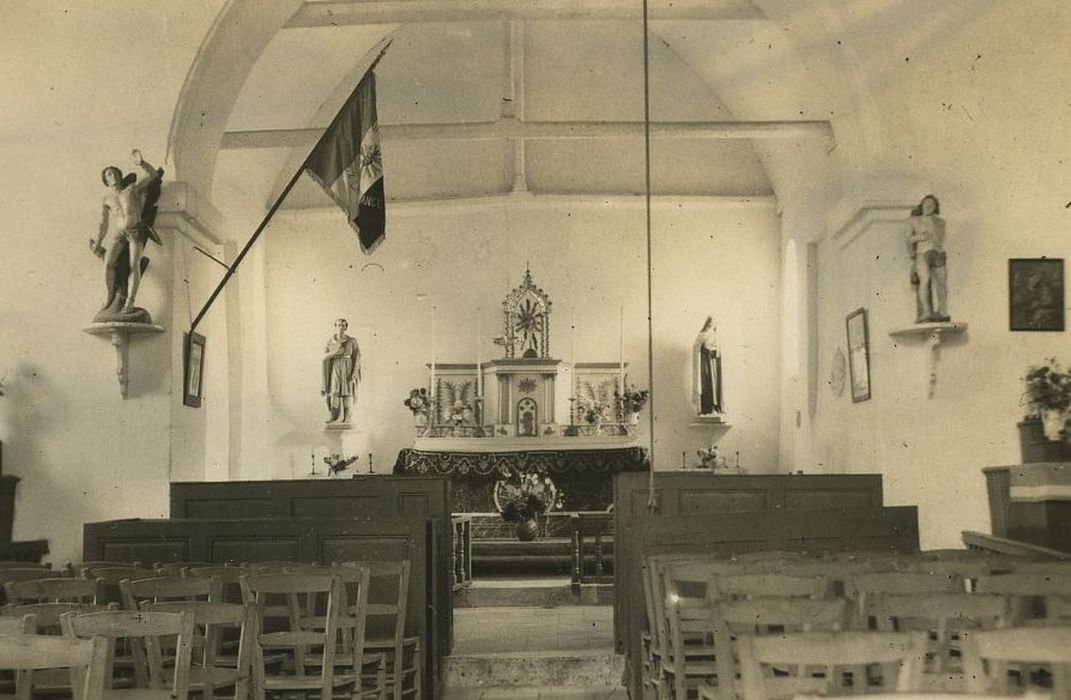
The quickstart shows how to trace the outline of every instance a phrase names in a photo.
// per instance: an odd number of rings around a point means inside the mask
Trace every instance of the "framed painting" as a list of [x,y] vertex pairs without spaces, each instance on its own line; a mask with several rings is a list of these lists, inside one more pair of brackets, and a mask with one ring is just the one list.
[[860,308],[847,315],[846,320],[849,374],[852,402],[859,402],[871,399],[871,391],[869,365],[869,345],[867,312],[865,308]]
[[203,392],[203,377],[205,346],[206,341],[204,336],[194,332],[185,333],[184,342],[183,404],[192,407],[201,407]]
[[1014,331],[1065,331],[1064,274],[1064,261],[1060,258],[1038,258],[1034,259],[1009,259],[1009,330]]

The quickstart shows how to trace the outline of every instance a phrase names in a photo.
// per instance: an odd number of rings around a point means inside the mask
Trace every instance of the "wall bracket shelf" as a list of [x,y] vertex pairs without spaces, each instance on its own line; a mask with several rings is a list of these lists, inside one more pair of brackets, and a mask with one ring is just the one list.
[[927,398],[932,399],[935,394],[937,379],[937,371],[940,355],[940,349],[944,336],[958,335],[964,333],[968,327],[968,323],[948,321],[950,322],[935,322],[919,323],[894,329],[889,332],[890,336],[896,339],[925,340],[930,347],[929,366],[929,377]]
[[119,384],[121,397],[125,400],[128,396],[128,387],[129,375],[128,371],[129,339],[131,334],[160,333],[165,329],[158,324],[133,322],[110,321],[93,323],[83,329],[86,334],[101,336],[109,336],[112,344],[116,351],[116,372]]

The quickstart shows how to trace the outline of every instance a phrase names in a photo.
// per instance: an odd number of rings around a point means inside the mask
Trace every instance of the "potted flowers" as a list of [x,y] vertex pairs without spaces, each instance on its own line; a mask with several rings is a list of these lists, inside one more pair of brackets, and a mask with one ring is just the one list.
[[646,404],[648,400],[649,394],[649,390],[637,390],[634,385],[629,385],[624,391],[623,395],[618,393],[615,389],[615,398],[618,403],[623,422],[630,425],[638,425],[639,413]]
[[1071,445],[1063,441],[1066,434],[1065,428],[1071,401],[1071,373],[1064,370],[1055,358],[1048,358],[1043,364],[1030,367],[1024,379],[1026,387],[1024,397],[1028,413],[1019,425],[1023,463],[1042,461],[1059,461],[1071,458]]
[[494,485],[493,495],[494,503],[503,520],[516,526],[516,533],[519,541],[532,541],[538,536],[538,528],[537,517],[548,513],[555,508],[561,508],[563,503],[562,497],[554,484],[544,470],[538,469],[522,472],[517,472],[501,469],[502,478]]
[[425,427],[428,423],[428,417],[431,405],[427,389],[422,387],[413,389],[409,392],[408,397],[404,400],[404,404],[412,413],[417,427]]

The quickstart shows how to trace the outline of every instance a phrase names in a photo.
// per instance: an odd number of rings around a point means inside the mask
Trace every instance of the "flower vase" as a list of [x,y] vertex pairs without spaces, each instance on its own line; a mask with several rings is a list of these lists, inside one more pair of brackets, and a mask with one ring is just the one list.
[[426,413],[413,413],[414,423],[417,428],[423,428],[427,427],[428,423],[428,417]]
[[625,421],[627,425],[634,426],[638,425],[639,421],[639,412],[627,412]]
[[516,533],[518,541],[527,542],[534,541],[538,535],[538,524],[534,518],[516,523]]
[[1066,418],[1064,412],[1057,410],[1048,409],[1042,411],[1041,416],[1044,434],[1047,439],[1057,441],[1062,439],[1062,433]]

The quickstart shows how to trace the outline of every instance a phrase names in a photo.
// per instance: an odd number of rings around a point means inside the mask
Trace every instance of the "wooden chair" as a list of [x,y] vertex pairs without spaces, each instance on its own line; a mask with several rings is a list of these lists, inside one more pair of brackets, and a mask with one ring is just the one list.
[[161,576],[159,577],[133,580],[124,579],[119,582],[119,586],[124,608],[130,610],[142,609],[140,604],[145,601],[158,602],[178,600],[183,601],[201,600],[205,601],[222,602],[222,583],[217,579],[174,576]]
[[36,616],[32,614],[19,614],[21,615],[0,616],[0,636],[9,636],[23,634],[36,634],[37,630],[37,623]]
[[[878,629],[884,631],[919,631],[928,633],[927,663],[923,670],[931,687],[950,690],[962,689],[965,683],[961,661],[961,642],[963,635],[972,631],[997,629],[1009,626],[1011,622],[1011,609],[1008,599],[1000,595],[977,593],[924,593],[920,594],[877,594],[871,599],[869,608],[877,623]],[[952,687],[940,688],[940,684],[950,683]]]
[[[858,694],[879,689],[889,691],[919,691],[926,639],[924,633],[853,632],[811,633],[794,635],[744,636],[738,640],[741,676],[744,697],[748,700],[771,700],[775,698],[790,698],[799,693],[843,694],[851,690]],[[774,668],[787,675],[775,675]],[[865,673],[859,673],[860,668],[868,669]]]
[[81,577],[86,570],[92,568],[120,568],[124,567],[131,568],[140,568],[141,564],[137,561],[119,561],[92,560],[79,563],[73,563],[66,565],[70,574],[77,577]]
[[[65,637],[72,639],[105,638],[109,644],[109,669],[106,693],[109,698],[134,697],[138,700],[147,700],[153,698],[183,700],[187,699],[193,630],[193,617],[185,613],[150,613],[120,610],[111,610],[103,612],[68,613],[61,616],[61,625]],[[134,668],[134,688],[117,688],[128,683],[126,679],[115,677],[114,647],[120,639],[129,641],[133,650]],[[173,671],[170,679],[166,679],[161,640],[176,637]]]
[[[199,692],[207,699],[215,698],[217,689],[233,687],[235,700],[244,700],[250,696],[252,680],[252,653],[253,639],[256,622],[254,606],[197,600],[156,602],[146,600],[140,603],[141,609],[150,612],[176,613],[184,612],[192,616],[196,636],[190,646],[200,651],[191,661],[189,676],[189,689],[193,692]],[[223,655],[223,635],[232,628],[238,630],[239,640],[237,657],[234,661]]]
[[1000,692],[1021,691],[1025,689],[1044,690],[1052,693],[1053,698],[1071,698],[1071,627],[1026,627],[970,633],[964,637],[964,668],[970,692]]
[[407,559],[400,562],[367,561],[343,562],[338,564],[338,568],[366,568],[369,572],[368,597],[366,607],[366,631],[363,642],[365,654],[383,654],[387,671],[383,679],[392,690],[394,699],[399,700],[404,696],[412,696],[413,700],[420,700],[422,688],[422,650],[419,636],[409,636],[405,635],[411,564]]
[[697,583],[693,578],[696,574],[705,576],[709,582],[713,578],[700,570],[694,574],[687,568],[674,566],[663,574],[664,601],[662,606],[666,620],[660,631],[665,635],[661,672],[665,690],[672,688],[673,698],[684,700],[689,691],[704,683],[713,684],[718,669],[715,658],[717,650],[713,633],[715,617],[713,582],[705,590],[687,589]]
[[185,568],[182,572],[182,576],[193,578],[214,579],[218,581],[222,588],[222,595],[221,602],[242,602],[242,595],[240,585],[240,578],[246,575],[262,573],[260,570],[248,567],[214,565],[210,566]]
[[855,601],[857,606],[857,620],[861,628],[876,628],[877,624],[869,608],[871,599],[876,595],[889,595],[923,593],[959,593],[966,592],[966,583],[960,575],[943,573],[933,574],[926,572],[882,572],[855,576],[844,582],[845,594],[848,598]]
[[7,601],[14,604],[23,603],[57,603],[66,602],[95,605],[103,599],[102,581],[94,579],[57,578],[47,578],[5,584],[5,593]]
[[80,577],[88,579],[100,579],[102,587],[102,597],[100,602],[122,604],[122,595],[119,589],[119,582],[125,579],[136,580],[161,576],[157,571],[140,567],[118,566],[107,566],[103,567],[89,566],[82,569]]
[[[796,597],[727,600],[717,603],[714,632],[718,683],[717,692],[723,700],[739,695],[741,689],[739,684],[736,642],[741,636],[761,636],[771,634],[844,631],[851,627],[853,610],[851,604],[844,598],[815,600]],[[700,697],[709,696],[710,692],[700,692]]]
[[[39,567],[22,567],[18,568],[11,568],[0,570],[0,592],[3,592],[7,584],[40,579],[65,577],[65,572],[57,572],[47,568]],[[10,602],[6,597],[6,591],[0,598],[3,598],[3,602]]]
[[93,612],[107,610],[106,606],[72,602],[48,602],[38,603],[7,604],[0,608],[0,619],[11,619],[31,614],[35,619],[36,633],[58,635],[62,634],[60,623],[60,618],[63,614],[71,612]]
[[181,576],[184,569],[206,567],[218,566],[218,563],[195,561],[178,561],[176,562],[155,562],[152,567],[156,571],[165,576]]
[[[334,689],[355,685],[355,677],[336,673],[335,660],[341,613],[345,605],[345,591],[339,576],[317,574],[286,572],[246,575],[240,579],[245,603],[255,605],[256,620],[252,654],[254,697],[261,700],[270,692],[289,691],[318,692],[322,700],[330,700]],[[266,631],[264,625],[265,599],[272,594],[286,597],[288,612],[288,628],[281,631]],[[270,674],[265,664],[265,651],[284,649],[292,652],[292,675]],[[301,620],[311,605],[324,611],[324,629],[320,631],[301,628]],[[316,675],[307,674],[306,663],[309,647],[320,647],[322,651]],[[322,597],[323,603],[309,603],[308,596]]]
[[832,593],[831,581],[826,577],[765,573],[763,574],[732,574],[716,576],[714,580],[714,593],[719,599],[736,598],[792,597],[818,599],[830,597]]
[[1071,574],[1025,573],[1011,573],[979,578],[977,585],[977,592],[998,594],[1010,597],[1012,601],[1013,624],[1020,624],[1032,620],[1039,620],[1046,617],[1044,602],[1048,596],[1066,594],[1071,590]]
[[22,635],[0,636],[0,669],[16,671],[16,697],[20,700],[31,700],[33,677],[30,672],[48,669],[68,669],[70,677],[74,700],[103,700],[106,677],[108,650],[107,640],[100,638],[89,640],[74,640],[38,635]]

